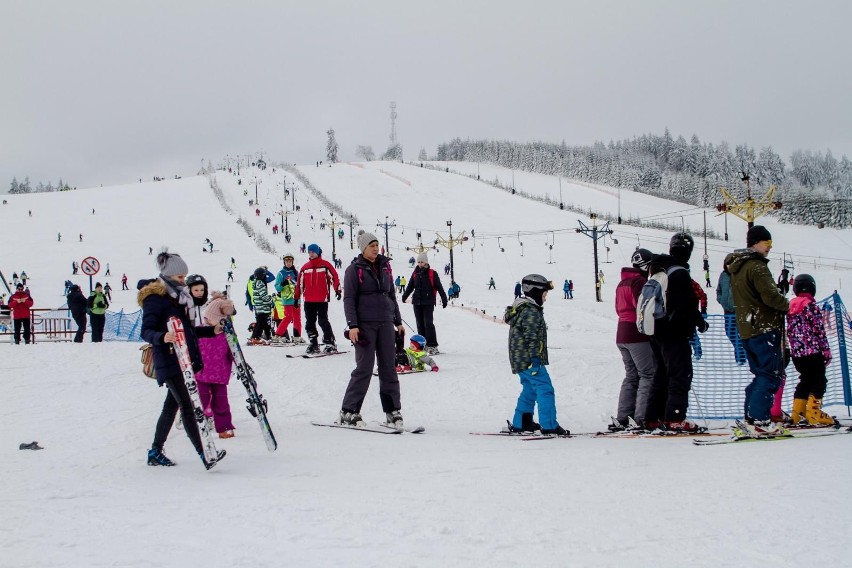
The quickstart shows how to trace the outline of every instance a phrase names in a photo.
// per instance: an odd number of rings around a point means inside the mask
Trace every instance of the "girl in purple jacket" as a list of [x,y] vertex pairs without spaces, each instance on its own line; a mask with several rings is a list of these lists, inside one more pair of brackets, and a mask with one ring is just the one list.
[[[196,374],[198,393],[203,405],[204,415],[213,417],[215,429],[221,439],[235,437],[228,397],[227,388],[230,378],[233,360],[225,334],[220,334],[213,337],[197,339],[204,368]],[[207,297],[207,282],[201,275],[192,275],[187,278],[187,284],[194,299],[200,315],[191,314],[193,322],[196,326],[217,325],[223,319],[235,313],[234,304],[220,292],[212,291],[210,303],[206,303]],[[206,304],[205,308],[201,309],[201,305]]]
[[836,422],[833,418],[821,410],[822,399],[826,389],[827,382],[825,370],[831,360],[831,353],[825,330],[822,311],[814,299],[815,291],[815,279],[807,274],[800,274],[794,279],[793,288],[796,297],[790,301],[790,307],[787,316],[787,331],[792,359],[795,367],[800,374],[800,380],[795,390],[791,418],[793,425],[797,425],[804,419],[807,425],[816,426],[831,426]]

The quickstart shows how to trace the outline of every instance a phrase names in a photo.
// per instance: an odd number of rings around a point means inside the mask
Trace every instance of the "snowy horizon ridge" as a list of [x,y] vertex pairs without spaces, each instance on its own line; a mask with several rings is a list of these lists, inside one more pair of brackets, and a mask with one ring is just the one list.
[[[136,281],[156,276],[155,255],[164,245],[184,258],[191,272],[206,276],[211,290],[226,288],[231,256],[237,261],[231,295],[237,307],[236,330],[244,345],[252,315],[243,304],[246,278],[260,265],[278,272],[284,252],[294,254],[298,268],[308,259],[298,246],[317,242],[328,260],[334,251],[345,267],[357,253],[350,248],[349,214],[385,245],[385,222],[394,271],[409,277],[411,248],[453,235],[470,237],[452,253],[461,298],[434,315],[441,351],[439,372],[400,376],[405,425],[426,427],[424,435],[384,436],[311,426],[336,419],[354,361],[353,353],[315,360],[285,359],[290,348],[245,347],[280,448],[268,453],[255,421],[245,409],[245,389],[233,377],[228,390],[237,437],[215,442],[229,454],[216,468],[206,472],[182,430],[172,429],[164,451],[178,467],[152,468],[144,463],[166,391],[141,374],[139,344],[126,342],[9,344],[0,335],[0,355],[7,425],[0,448],[3,512],[0,516],[0,566],[188,566],[507,566],[530,565],[672,567],[739,566],[746,562],[842,564],[848,554],[848,514],[852,501],[844,475],[852,463],[848,437],[696,448],[688,438],[623,440],[582,437],[531,442],[469,433],[499,431],[511,417],[520,386],[509,368],[503,310],[513,301],[513,285],[528,273],[541,273],[556,284],[544,307],[559,423],[573,432],[603,431],[615,411],[624,370],[615,342],[613,291],[636,245],[666,253],[671,232],[611,223],[614,233],[599,243],[604,302],[595,302],[591,240],[575,230],[590,218],[465,177],[478,172],[483,180],[509,180],[531,197],[562,199],[579,207],[690,226],[697,243],[691,264],[701,267],[703,219],[717,234],[725,233],[725,218],[707,210],[630,191],[471,162],[452,163],[460,175],[392,161],[294,166],[301,178],[279,168],[218,171],[209,175],[53,193],[6,195],[0,209],[0,269],[7,278],[26,269],[36,307],[61,307],[66,278],[88,291],[88,277],[71,275],[71,263],[94,255],[103,267],[93,280],[112,283],[112,310],[136,311]],[[769,267],[776,278],[785,259],[815,277],[819,296],[836,290],[845,298],[852,266],[852,230],[787,225],[761,217],[774,238]],[[745,245],[745,223],[727,218],[728,240],[706,240],[714,287],[725,254]],[[370,424],[382,419],[376,378],[361,412]],[[340,345],[345,345],[342,302],[331,300],[329,317]],[[440,247],[427,253],[446,289],[448,251]],[[560,285],[569,278],[575,282],[575,300],[563,300]],[[286,219],[292,243],[270,230]],[[722,313],[713,288],[708,290],[710,314]],[[407,325],[415,323],[410,304],[399,305]],[[323,222],[345,223],[341,240]],[[18,445],[36,440],[43,451],[18,450]],[[243,226],[269,244],[265,253]],[[130,291],[121,291],[120,278],[127,273]],[[846,417],[847,408],[834,406],[828,412]],[[214,243],[214,252],[201,252],[206,238]],[[492,276],[498,290],[486,289]]]

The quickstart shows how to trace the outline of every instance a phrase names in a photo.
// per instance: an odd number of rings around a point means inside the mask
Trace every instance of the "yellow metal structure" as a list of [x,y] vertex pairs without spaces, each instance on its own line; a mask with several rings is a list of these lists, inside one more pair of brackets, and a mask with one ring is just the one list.
[[736,200],[725,187],[721,187],[720,192],[726,202],[720,205],[716,208],[722,213],[728,212],[746,221],[751,226],[757,218],[773,210],[781,209],[781,202],[773,201],[777,186],[772,185],[760,200],[753,199],[749,190],[747,199],[741,203]]

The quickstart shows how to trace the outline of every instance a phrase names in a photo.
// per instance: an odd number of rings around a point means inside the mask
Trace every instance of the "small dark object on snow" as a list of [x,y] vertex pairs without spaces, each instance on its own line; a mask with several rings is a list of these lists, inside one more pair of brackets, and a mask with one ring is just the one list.
[[40,450],[45,449],[39,445],[38,442],[34,441],[30,443],[21,443],[19,446],[19,450]]

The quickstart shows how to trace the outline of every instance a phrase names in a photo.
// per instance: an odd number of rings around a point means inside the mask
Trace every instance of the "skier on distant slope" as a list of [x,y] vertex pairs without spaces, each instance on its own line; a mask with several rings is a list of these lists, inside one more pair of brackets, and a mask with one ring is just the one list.
[[344,279],[344,307],[348,328],[348,339],[354,343],[356,366],[352,372],[341,407],[338,423],[346,425],[365,426],[360,411],[371,381],[374,363],[377,363],[380,386],[380,399],[387,423],[399,429],[403,428],[399,382],[395,366],[396,354],[396,335],[405,334],[396,297],[392,271],[388,257],[379,254],[379,243],[375,235],[360,230],[357,237],[358,246],[362,253],[346,268]]
[[[543,276],[536,274],[529,274],[521,280],[524,296],[505,309],[504,321],[509,324],[509,359],[512,372],[518,374],[522,388],[510,426],[512,431],[529,432],[540,430],[545,434],[568,435],[568,431],[558,424],[555,403],[555,394],[551,380],[545,366],[549,363],[547,347],[547,331],[543,313],[543,304],[546,300],[548,291],[553,289],[553,284]],[[533,421],[533,414],[537,403],[540,424]]]
[[[162,451],[177,413],[180,410],[185,431],[207,469],[216,464],[205,459],[199,430],[192,404],[175,351],[171,344],[176,343],[176,336],[166,328],[170,317],[176,317],[183,323],[189,353],[193,363],[193,371],[202,371],[203,367],[196,337],[211,337],[222,332],[222,325],[193,327],[188,314],[194,303],[185,282],[188,270],[186,263],[179,255],[163,251],[156,258],[160,273],[158,278],[138,281],[138,302],[143,311],[141,334],[143,339],[153,345],[154,365],[158,386],[167,386],[168,392],[156,428],[153,444],[148,453],[148,466],[171,466],[175,465]],[[217,462],[225,456],[225,450],[220,450]]]

